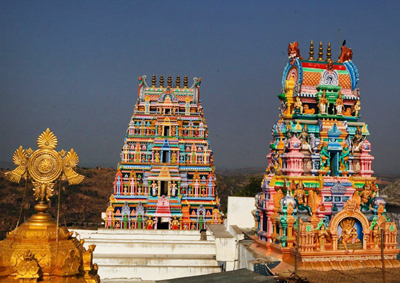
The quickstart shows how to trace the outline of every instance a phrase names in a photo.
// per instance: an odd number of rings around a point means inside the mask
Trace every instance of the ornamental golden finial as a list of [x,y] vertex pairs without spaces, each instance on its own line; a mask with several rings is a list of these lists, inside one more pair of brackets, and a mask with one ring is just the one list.
[[152,87],[156,87],[156,77],[154,73],[152,76]]
[[168,87],[172,87],[172,79],[171,75],[169,75],[167,81],[167,85]]
[[77,166],[79,159],[73,148],[66,155],[64,150],[58,152],[54,150],[58,142],[56,137],[48,128],[37,138],[37,144],[39,148],[34,152],[31,148],[25,151],[21,146],[14,152],[13,161],[18,167],[12,171],[5,173],[6,178],[12,182],[19,182],[22,178],[26,179],[28,176],[32,179],[34,195],[39,202],[35,207],[38,212],[45,212],[48,208],[47,202],[53,195],[55,181],[61,179],[66,180],[71,184],[78,184],[82,182],[85,177],[72,170]]
[[176,88],[180,88],[180,77],[179,74],[176,78]]
[[330,62],[332,61],[331,56],[332,56],[331,49],[331,45],[332,44],[328,43],[327,50],[327,56],[326,61]]
[[323,52],[322,41],[320,41],[319,45],[318,60],[319,61],[324,61],[323,58]]
[[187,88],[188,86],[188,78],[185,74],[184,79],[184,88]]
[[315,60],[313,56],[314,56],[314,49],[313,40],[311,40],[310,45],[309,58],[307,59],[311,61]]
[[34,186],[34,195],[38,202],[35,206],[35,210],[39,212],[33,215],[25,222],[6,235],[6,239],[0,242],[0,282],[64,282],[99,283],[100,279],[97,273],[97,268],[93,261],[94,244],[87,249],[83,246],[84,240],[79,241],[66,227],[59,227],[59,221],[55,222],[47,211],[49,207],[48,202],[54,191],[55,185],[58,180],[61,189],[61,181],[66,180],[70,184],[80,184],[85,177],[74,171],[80,159],[73,148],[68,152],[62,150],[58,152],[55,149],[57,145],[57,137],[47,128],[39,137],[37,141],[38,149],[34,151],[33,149],[24,150],[21,145],[14,153],[13,160],[17,168],[5,174],[6,178],[13,182],[19,182],[22,178],[26,179],[26,185],[31,180]]
[[163,88],[164,88],[164,76],[160,76],[160,87]]

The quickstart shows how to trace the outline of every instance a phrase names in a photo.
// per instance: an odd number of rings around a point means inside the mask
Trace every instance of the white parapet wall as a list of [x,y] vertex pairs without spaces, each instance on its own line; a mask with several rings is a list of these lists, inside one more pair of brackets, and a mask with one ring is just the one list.
[[255,209],[255,197],[244,197],[228,196],[227,227],[235,225],[240,228],[254,228],[254,219],[251,212]]
[[89,245],[95,244],[96,246],[93,256],[93,261],[98,264],[99,269],[98,273],[102,279],[111,279],[118,282],[125,280],[161,280],[207,274],[220,272],[221,268],[218,264],[216,258],[216,244],[214,238],[210,232],[207,232],[207,240],[201,240],[200,231],[168,230],[152,230],[98,229],[97,231],[89,230],[73,230],[79,233],[79,239],[85,239],[85,248]]

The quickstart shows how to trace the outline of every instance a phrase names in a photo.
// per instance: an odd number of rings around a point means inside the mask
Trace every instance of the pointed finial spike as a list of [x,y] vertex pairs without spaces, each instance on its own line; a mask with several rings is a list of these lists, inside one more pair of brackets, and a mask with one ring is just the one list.
[[180,77],[179,74],[176,78],[176,88],[180,88]]
[[153,74],[152,79],[152,87],[156,87],[156,76],[157,75]]
[[323,52],[322,41],[320,41],[319,48],[318,57],[318,61],[324,61],[323,58]]
[[314,55],[314,49],[313,40],[311,40],[310,45],[309,58],[308,60],[312,61],[316,59],[313,57]]
[[187,88],[188,86],[188,78],[185,74],[184,79],[184,88]]

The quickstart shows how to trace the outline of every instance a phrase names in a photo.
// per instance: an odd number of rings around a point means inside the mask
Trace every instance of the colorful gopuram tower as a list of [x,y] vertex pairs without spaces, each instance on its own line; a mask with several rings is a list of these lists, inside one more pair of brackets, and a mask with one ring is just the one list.
[[188,88],[188,76],[184,77],[182,87],[179,75],[173,87],[171,75],[168,77],[166,86],[162,75],[157,86],[156,82],[156,76],[153,75],[150,87],[146,82],[146,76],[139,77],[138,99],[125,136],[114,184],[114,191],[110,198],[109,207],[103,216],[106,228],[121,229],[172,229],[191,230],[204,229],[206,223],[221,223],[221,217],[219,209],[219,200],[216,194],[213,155],[208,137],[208,128],[203,113],[203,109],[200,102],[200,90],[201,78],[195,78],[192,86]]
[[359,73],[352,60],[353,51],[343,44],[338,61],[334,62],[331,57],[331,47],[328,43],[326,58],[323,58],[323,48],[320,42],[317,56],[314,55],[314,46],[311,40],[308,60],[301,57],[297,42],[288,45],[288,62],[283,71],[282,90],[278,97],[281,103],[278,123],[273,125],[268,160],[268,166],[262,185],[262,192],[256,195],[256,210],[252,211],[256,222],[254,230],[269,250],[283,255],[282,260],[293,263],[297,247],[299,269],[348,269],[360,267],[380,266],[381,242],[382,240],[387,267],[399,266],[396,256],[398,252],[396,239],[397,231],[395,223],[385,216],[385,200],[380,197],[371,166],[374,157],[370,154],[371,144],[367,138],[370,134],[367,125],[360,120],[360,92],[358,87]]

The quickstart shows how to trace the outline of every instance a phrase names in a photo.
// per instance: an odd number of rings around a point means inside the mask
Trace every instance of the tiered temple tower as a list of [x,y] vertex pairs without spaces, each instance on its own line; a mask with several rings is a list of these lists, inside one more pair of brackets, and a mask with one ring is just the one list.
[[385,201],[380,197],[371,166],[374,157],[370,155],[371,145],[367,138],[369,134],[368,125],[360,121],[360,92],[358,87],[359,73],[352,60],[353,51],[343,44],[338,62],[333,62],[331,55],[331,47],[328,43],[326,58],[323,58],[323,46],[319,44],[318,58],[314,58],[314,46],[311,40],[308,60],[301,57],[297,42],[289,44],[288,51],[289,60],[283,72],[282,90],[278,97],[281,102],[279,119],[272,129],[273,139],[270,143],[270,152],[267,156],[269,164],[262,184],[262,192],[256,195],[256,208],[253,212],[256,222],[254,229],[258,237],[269,249],[282,254],[284,260],[293,260],[297,245],[299,253],[299,267],[306,269],[355,268],[353,261],[361,262],[357,266],[380,266],[381,232],[387,266],[398,266],[399,262],[394,260],[398,251],[396,238],[397,230],[395,223],[385,216]]
[[200,90],[201,78],[195,78],[192,86],[188,88],[188,77],[184,77],[182,87],[179,75],[173,87],[171,75],[167,80],[167,85],[164,85],[164,76],[160,77],[158,87],[156,83],[156,78],[154,74],[150,86],[146,82],[146,76],[139,77],[139,85],[138,98],[127,131],[121,153],[121,162],[119,162],[114,184],[114,191],[110,198],[109,207],[103,216],[106,228],[123,229],[178,229],[187,230],[204,229],[206,223],[221,223],[221,217],[219,209],[219,200],[216,194],[213,154],[208,137],[208,128],[203,113],[203,109],[200,102]]

